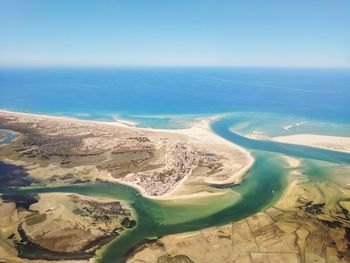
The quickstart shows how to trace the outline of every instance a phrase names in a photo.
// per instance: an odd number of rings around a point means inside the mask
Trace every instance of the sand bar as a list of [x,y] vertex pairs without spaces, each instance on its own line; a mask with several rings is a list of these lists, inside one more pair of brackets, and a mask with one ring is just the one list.
[[272,138],[273,141],[284,143],[303,145],[308,146],[331,150],[350,153],[350,137],[332,136],[325,135],[307,134],[295,134],[297,135],[279,136]]

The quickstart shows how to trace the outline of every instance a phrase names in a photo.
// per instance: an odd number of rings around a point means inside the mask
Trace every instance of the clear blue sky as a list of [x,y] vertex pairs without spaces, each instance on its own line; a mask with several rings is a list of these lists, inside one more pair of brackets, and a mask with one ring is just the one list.
[[0,66],[39,65],[137,66],[178,65],[260,66],[282,66],[303,67],[307,66],[336,67],[350,67],[350,0],[292,0],[258,1],[212,0],[57,0],[0,0]]

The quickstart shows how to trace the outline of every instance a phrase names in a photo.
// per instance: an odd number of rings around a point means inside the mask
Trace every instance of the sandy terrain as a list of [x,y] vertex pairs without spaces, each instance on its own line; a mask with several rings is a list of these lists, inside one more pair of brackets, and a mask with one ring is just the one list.
[[293,144],[296,144],[315,147],[320,148],[338,151],[346,152],[350,152],[350,137],[330,136],[323,135],[305,134],[296,134],[298,135],[278,136],[271,139],[278,142]]
[[301,161],[299,160],[301,159],[291,157],[289,156],[284,156],[284,158],[289,167],[295,168],[299,166],[300,166]]
[[244,134],[243,136],[249,138],[249,139],[262,140],[267,138],[267,136],[262,132],[256,131],[252,131],[254,132]]
[[[189,188],[184,182],[192,175],[194,170],[199,167],[206,169],[205,176],[200,177],[202,185],[216,184],[239,183],[252,165],[254,160],[248,151],[223,139],[210,130],[209,120],[201,120],[188,129],[170,130],[156,130],[131,127],[123,122],[103,122],[80,120],[70,118],[0,111],[0,126],[23,135],[16,141],[1,149],[0,154],[7,162],[12,163],[24,162],[30,176],[47,184],[86,182],[98,180],[111,181],[128,184],[137,188],[147,197],[180,197],[174,193],[178,186]],[[198,195],[198,189],[194,188],[185,195]],[[199,195],[208,194],[212,191],[200,190]]]

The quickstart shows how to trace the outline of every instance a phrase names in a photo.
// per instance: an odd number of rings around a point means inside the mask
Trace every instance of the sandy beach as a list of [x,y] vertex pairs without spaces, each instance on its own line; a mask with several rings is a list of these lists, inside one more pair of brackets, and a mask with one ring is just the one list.
[[350,152],[350,137],[332,136],[321,135],[311,134],[295,134],[297,135],[279,136],[272,138],[273,141],[292,144],[296,144],[314,147],[343,152]]

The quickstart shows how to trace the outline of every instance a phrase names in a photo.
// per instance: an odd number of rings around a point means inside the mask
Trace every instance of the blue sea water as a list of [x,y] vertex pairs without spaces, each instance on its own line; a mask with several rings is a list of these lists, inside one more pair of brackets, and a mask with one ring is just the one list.
[[[0,69],[0,108],[28,112],[64,115],[90,119],[109,119],[114,116],[157,115],[202,114],[210,114],[228,112],[259,112],[285,114],[290,114],[301,117],[350,123],[350,69],[330,69],[256,68],[205,68],[46,68],[24,69]],[[168,118],[149,118],[149,122],[167,122]]]

